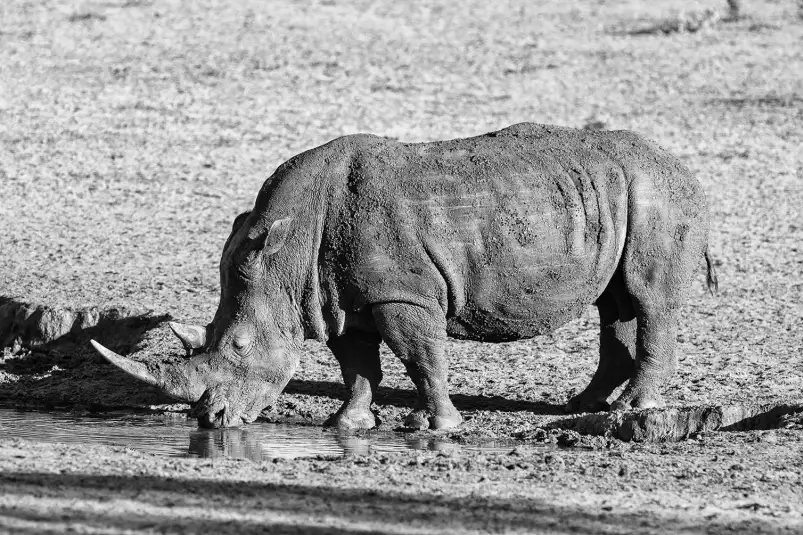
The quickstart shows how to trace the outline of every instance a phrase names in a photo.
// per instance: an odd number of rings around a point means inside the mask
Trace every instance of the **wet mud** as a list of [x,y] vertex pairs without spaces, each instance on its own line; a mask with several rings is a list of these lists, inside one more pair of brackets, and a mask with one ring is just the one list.
[[[119,411],[100,413],[26,411],[0,408],[0,427],[4,436],[39,443],[58,443],[82,445],[101,445],[127,448],[163,457],[232,458],[259,462],[272,460],[317,457],[335,458],[350,455],[384,454],[412,450],[444,452],[451,454],[495,454],[507,452],[524,443],[512,441],[487,441],[476,444],[461,444],[445,437],[424,436],[408,433],[379,432],[345,433],[319,426],[263,423],[257,423],[240,428],[210,430],[199,428],[196,421],[182,413],[136,413]],[[544,445],[545,450],[552,446]]]

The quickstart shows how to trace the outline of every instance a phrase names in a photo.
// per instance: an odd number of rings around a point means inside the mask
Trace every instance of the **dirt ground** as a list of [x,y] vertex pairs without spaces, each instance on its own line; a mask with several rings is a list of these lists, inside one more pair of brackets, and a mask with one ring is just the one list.
[[[683,159],[704,185],[712,210],[711,246],[720,276],[720,295],[707,296],[702,265],[684,312],[679,338],[679,369],[664,391],[672,406],[803,403],[803,301],[801,295],[803,260],[803,20],[794,1],[747,2],[741,20],[723,20],[724,2],[500,2],[256,1],[16,1],[0,3],[0,337],[0,400],[4,405],[90,410],[147,406],[183,410],[106,366],[85,344],[90,335],[122,352],[180,352],[163,323],[168,317],[205,324],[218,302],[217,262],[234,215],[250,207],[261,184],[277,165],[296,153],[347,133],[369,132],[413,142],[475,135],[524,121],[640,131]],[[40,445],[0,434],[0,532],[28,533],[251,532],[293,533],[578,532],[594,533],[803,532],[803,431],[798,417],[773,430],[705,433],[679,442],[652,444],[544,433],[543,428],[562,418],[561,405],[588,382],[596,364],[597,313],[590,307],[582,317],[549,336],[509,344],[452,343],[450,391],[467,421],[451,440],[526,439],[513,455],[452,456],[435,452],[264,463],[159,458],[125,449]],[[340,404],[341,382],[334,358],[318,343],[308,343],[301,370],[266,419],[318,424]],[[383,349],[384,381],[375,406],[386,430],[397,428],[413,402],[413,389],[396,359]],[[563,448],[546,453],[539,445],[560,438]]]
[[126,449],[44,445],[9,439],[0,442],[0,530],[17,533],[59,533],[67,529],[79,533],[423,533],[718,533],[800,533],[803,528],[799,433],[773,431],[754,437],[719,435],[672,445],[637,445],[620,443],[611,448],[594,451],[559,450],[546,453],[524,446],[502,455],[474,456],[425,452],[257,463],[221,459],[207,460],[164,459]]

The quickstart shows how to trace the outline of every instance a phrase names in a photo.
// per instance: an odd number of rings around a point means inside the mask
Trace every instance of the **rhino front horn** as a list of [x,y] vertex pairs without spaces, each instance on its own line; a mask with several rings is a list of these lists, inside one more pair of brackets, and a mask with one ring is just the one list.
[[201,349],[205,347],[207,340],[207,329],[201,326],[178,323],[179,322],[169,322],[168,324],[175,335],[179,338],[187,353],[187,356],[191,356],[195,350]]
[[194,403],[199,399],[203,391],[202,387],[192,380],[188,373],[183,369],[171,364],[164,365],[160,364],[150,370],[145,364],[124,357],[112,351],[95,341],[91,340],[93,347],[109,362],[121,370],[141,381],[158,388],[168,395],[179,400]]

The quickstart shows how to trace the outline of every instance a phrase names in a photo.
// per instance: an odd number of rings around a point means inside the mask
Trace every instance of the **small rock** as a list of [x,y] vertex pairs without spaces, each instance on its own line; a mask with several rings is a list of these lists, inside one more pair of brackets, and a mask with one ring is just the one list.
[[528,428],[516,430],[513,434],[513,437],[519,440],[530,442],[544,442],[548,441],[550,437],[548,431],[539,427],[534,429]]
[[759,439],[763,442],[769,443],[773,444],[778,442],[778,437],[776,433],[772,431],[767,431],[767,432],[759,436]]
[[596,131],[601,130],[605,130],[607,127],[607,123],[603,120],[596,118],[591,118],[581,127],[585,130],[592,130]]
[[579,433],[575,431],[564,431],[558,435],[557,440],[557,444],[562,447],[572,447],[578,444],[581,438]]
[[565,470],[565,462],[560,456],[553,454],[548,454],[544,456],[544,461],[548,466],[556,471],[561,471]]

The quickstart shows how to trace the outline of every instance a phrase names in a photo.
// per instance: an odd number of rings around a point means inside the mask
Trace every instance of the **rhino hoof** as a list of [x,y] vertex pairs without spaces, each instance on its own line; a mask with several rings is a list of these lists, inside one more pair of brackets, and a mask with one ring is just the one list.
[[610,404],[604,399],[594,399],[589,397],[585,397],[581,394],[570,399],[564,407],[564,411],[569,414],[584,413],[589,413],[604,412],[610,410]]
[[462,417],[458,414],[455,414],[447,416],[435,416],[430,418],[430,428],[435,430],[442,429],[449,429],[454,428],[458,426],[462,423]]
[[405,418],[404,425],[405,428],[419,430],[431,429],[435,430],[442,429],[448,429],[456,427],[462,422],[462,418],[459,413],[444,415],[440,415],[430,416],[429,412],[425,410],[417,410],[412,412]]
[[423,410],[415,410],[406,417],[404,421],[404,427],[409,429],[420,430],[424,430],[429,428],[429,417],[427,411]]
[[630,397],[623,396],[616,400],[611,406],[610,410],[614,411],[639,410],[664,407],[665,403],[663,399],[660,395],[637,395]]
[[339,411],[328,418],[324,423],[325,426],[331,427],[335,427],[342,430],[367,429],[371,429],[377,426],[377,419],[370,410],[360,411]]

